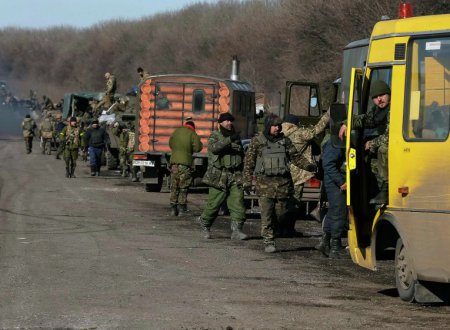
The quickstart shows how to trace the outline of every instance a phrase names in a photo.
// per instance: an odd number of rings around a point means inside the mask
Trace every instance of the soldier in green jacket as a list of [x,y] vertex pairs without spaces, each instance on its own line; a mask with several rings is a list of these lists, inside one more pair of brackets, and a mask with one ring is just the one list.
[[187,199],[188,189],[192,181],[193,167],[193,153],[199,152],[203,149],[203,145],[199,137],[195,131],[195,123],[189,118],[185,123],[183,127],[177,128],[172,134],[169,141],[169,145],[172,151],[170,159],[171,183],[171,192],[170,199],[171,215],[174,216],[187,214]]
[[261,233],[265,247],[265,252],[272,253],[276,251],[274,239],[274,231],[284,219],[287,211],[287,203],[289,198],[293,193],[293,185],[289,169],[290,162],[303,169],[310,171],[315,171],[315,165],[313,164],[298,151],[292,141],[281,132],[282,128],[282,120],[276,116],[272,115],[267,119],[264,131],[252,139],[245,157],[244,170],[244,188],[251,187],[251,178],[254,173],[256,176],[256,193],[259,197],[259,203],[261,210]]
[[246,234],[242,232],[243,225],[245,221],[244,193],[242,183],[242,174],[244,153],[239,134],[234,129],[233,125],[234,117],[229,113],[222,113],[219,117],[219,130],[213,132],[208,141],[208,167],[202,181],[209,186],[209,192],[207,205],[198,220],[202,228],[205,239],[211,239],[210,229],[217,216],[222,203],[226,201],[231,215],[231,228],[232,230],[231,239],[238,239],[243,240],[247,238]]
[[69,125],[64,127],[60,134],[60,140],[64,147],[63,157],[65,161],[66,167],[66,178],[75,178],[76,161],[78,157],[79,147],[83,148],[85,145],[84,137],[84,133],[78,126],[76,117],[71,117],[69,121]]

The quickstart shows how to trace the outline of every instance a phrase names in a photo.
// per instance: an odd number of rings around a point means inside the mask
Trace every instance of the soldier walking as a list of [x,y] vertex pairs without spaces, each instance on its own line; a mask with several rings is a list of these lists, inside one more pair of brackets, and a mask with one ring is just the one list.
[[128,160],[127,164],[131,172],[131,176],[132,176],[131,180],[132,182],[136,182],[138,181],[137,174],[137,167],[133,166],[133,156],[135,145],[135,138],[134,125],[130,123],[130,129],[128,133],[127,155],[127,160]]
[[99,126],[99,122],[96,118],[91,122],[91,126],[86,132],[86,143],[88,147],[89,153],[89,157],[91,169],[91,176],[99,176],[101,167],[101,158],[104,147],[109,143],[109,138],[108,134],[104,128]]
[[64,127],[60,134],[60,141],[64,146],[63,157],[65,161],[66,167],[66,178],[75,178],[76,161],[78,158],[79,148],[84,146],[84,134],[78,126],[76,117],[71,117],[69,121],[69,125]]
[[265,252],[270,253],[276,252],[275,239],[274,232],[279,225],[283,221],[287,211],[287,203],[289,198],[293,192],[293,185],[289,170],[289,163],[292,162],[297,166],[308,171],[315,170],[315,165],[310,163],[309,160],[299,153],[289,138],[285,137],[281,131],[282,120],[278,117],[272,115],[267,118],[264,131],[253,138],[250,144],[245,157],[244,172],[244,187],[247,188],[251,187],[251,179],[253,174],[256,173],[256,193],[259,197],[259,204],[261,208],[261,233],[265,248]]
[[22,130],[27,154],[30,154],[32,151],[32,144],[34,136],[34,131],[36,127],[36,125],[34,121],[29,114],[27,114],[22,122]]
[[202,181],[209,186],[208,201],[204,211],[198,219],[202,228],[205,239],[211,239],[210,229],[216,218],[222,203],[226,201],[231,217],[231,228],[232,230],[231,239],[238,239],[242,240],[247,239],[247,236],[242,230],[245,220],[244,194],[242,183],[242,173],[244,152],[239,133],[235,131],[233,124],[234,118],[230,113],[222,113],[219,117],[219,130],[214,131],[209,138],[208,143],[208,167]]
[[51,153],[51,144],[53,139],[53,135],[54,131],[51,113],[47,113],[45,118],[44,119],[41,124],[40,130],[40,134],[42,141],[42,154],[45,154],[50,155]]
[[172,151],[170,159],[171,183],[170,207],[171,207],[171,216],[184,215],[187,211],[187,201],[188,189],[192,181],[193,167],[193,153],[202,151],[203,145],[199,137],[195,131],[195,125],[193,121],[188,118],[183,127],[177,128],[172,134],[169,141],[169,145]]
[[64,150],[64,141],[60,139],[60,134],[64,128],[66,126],[61,117],[58,117],[57,116],[54,130],[54,134],[56,142],[57,149],[56,154],[56,159],[60,159],[60,157]]

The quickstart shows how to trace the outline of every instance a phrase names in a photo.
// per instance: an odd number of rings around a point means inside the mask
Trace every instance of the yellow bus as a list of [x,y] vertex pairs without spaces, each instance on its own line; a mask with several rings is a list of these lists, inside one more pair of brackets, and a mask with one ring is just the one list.
[[[352,68],[348,107],[345,111],[348,117],[346,145],[347,161],[347,202],[349,209],[349,227],[348,238],[351,257],[354,262],[369,269],[376,270],[378,260],[395,259],[395,275],[397,289],[402,300],[426,303],[448,300],[448,286],[441,284],[450,282],[450,142],[449,138],[450,96],[450,15],[434,15],[381,21],[376,24],[371,35],[365,68]],[[366,130],[352,127],[352,115],[365,113],[373,104],[370,95],[371,84],[378,79],[384,80],[391,88],[391,99],[389,119],[388,166],[388,204],[375,206],[368,203],[378,192],[364,146],[366,136],[371,133]]]

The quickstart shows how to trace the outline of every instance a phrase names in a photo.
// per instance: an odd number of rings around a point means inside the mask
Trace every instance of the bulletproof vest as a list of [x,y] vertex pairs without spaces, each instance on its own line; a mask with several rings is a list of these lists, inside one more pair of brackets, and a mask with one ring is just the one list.
[[261,146],[261,153],[257,157],[255,169],[255,174],[262,174],[268,176],[280,176],[284,175],[289,171],[288,160],[286,153],[286,139],[284,138],[274,142],[269,141],[263,134],[258,134],[258,140]]
[[[216,155],[213,160],[213,165],[217,168],[223,169],[224,168],[232,170],[242,167],[243,160],[242,151],[242,146],[235,144],[235,147],[232,145],[231,149],[226,152],[226,154],[220,155]],[[223,140],[224,138],[223,134],[218,134],[219,140]]]
[[45,132],[49,132],[52,131],[52,124],[50,120],[51,119],[46,118],[42,123],[41,130]]
[[130,149],[134,149],[135,139],[135,133],[130,131],[128,134],[128,143],[127,148]]
[[76,145],[78,145],[80,144],[79,137],[80,129],[77,127],[73,127],[69,125],[67,127],[66,136],[66,140],[68,143],[72,143]]

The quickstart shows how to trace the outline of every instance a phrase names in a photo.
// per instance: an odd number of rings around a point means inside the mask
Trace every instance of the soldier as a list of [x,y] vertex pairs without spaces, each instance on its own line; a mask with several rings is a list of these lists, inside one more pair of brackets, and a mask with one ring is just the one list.
[[256,174],[256,193],[259,197],[259,204],[261,208],[261,233],[265,247],[265,252],[272,253],[276,251],[274,236],[274,232],[277,228],[278,224],[282,222],[287,210],[287,204],[289,196],[293,194],[293,186],[291,177],[289,171],[289,163],[293,162],[299,167],[308,171],[315,170],[315,165],[310,163],[296,148],[290,139],[284,136],[281,125],[282,121],[279,117],[272,115],[267,118],[265,130],[253,138],[246,153],[244,167],[244,188],[250,188],[252,175]]
[[114,75],[108,72],[106,72],[104,76],[106,80],[105,94],[104,95],[103,99],[96,105],[96,109],[100,109],[101,107],[110,108],[114,101],[114,95],[116,91],[117,87],[117,84],[116,79]]
[[78,157],[79,148],[85,146],[84,139],[84,134],[78,126],[76,117],[71,117],[69,121],[69,125],[65,126],[62,130],[60,134],[60,141],[64,146],[63,157],[65,161],[66,167],[66,178],[75,178],[76,161]]
[[[286,137],[290,139],[296,148],[298,152],[302,152],[305,158],[306,158],[311,162],[315,161],[313,159],[310,142],[324,132],[329,122],[330,117],[328,112],[326,112],[315,126],[309,128],[299,127],[299,117],[291,114],[286,115],[282,124],[282,131]],[[294,193],[291,197],[292,202],[292,206],[296,205],[300,205],[303,192],[304,184],[308,179],[312,178],[315,174],[302,169],[298,167],[293,163],[289,163],[289,168],[294,186]],[[292,217],[282,224],[281,232],[282,236],[294,236],[297,234],[295,230],[295,218]]]
[[197,219],[200,223],[205,239],[211,239],[210,229],[217,216],[222,203],[226,201],[231,215],[231,228],[232,230],[231,239],[238,239],[242,240],[247,239],[247,235],[242,230],[245,220],[244,192],[242,185],[242,174],[244,153],[239,134],[235,130],[233,126],[234,117],[229,113],[222,113],[219,117],[219,130],[214,131],[209,138],[208,143],[208,167],[202,181],[209,186],[208,202],[201,216]]
[[54,130],[54,134],[56,142],[57,149],[56,154],[56,159],[60,159],[60,157],[64,150],[64,141],[60,139],[60,134],[66,125],[62,120],[62,117],[58,116],[56,119]]
[[150,78],[150,74],[141,67],[138,67],[137,69],[137,73],[138,73],[140,77],[140,81],[139,83],[141,84],[146,80],[149,78]]
[[[383,80],[375,80],[372,84],[370,94],[374,105],[367,113],[353,116],[352,121],[352,127],[358,128],[372,129],[372,134],[366,137],[367,141],[364,146],[366,151],[370,151],[370,163],[372,171],[377,179],[380,191],[375,197],[370,200],[370,204],[386,204],[388,201],[388,151],[389,129],[389,121],[390,101],[391,89]],[[347,127],[346,122],[340,128],[339,136],[342,140],[346,134]]]
[[50,98],[45,95],[43,95],[43,101],[41,105],[41,110],[44,111],[48,112],[54,110],[54,105],[51,100]]
[[46,117],[44,119],[41,124],[40,130],[40,134],[42,142],[42,154],[45,154],[50,155],[51,153],[51,147],[54,131],[54,125],[52,119],[51,113],[47,113]]
[[128,166],[128,156],[127,152],[128,142],[128,137],[129,129],[119,124],[119,122],[115,122],[112,130],[113,134],[117,136],[119,139],[119,162],[121,170],[121,176],[126,178]]
[[128,166],[130,169],[132,177],[132,182],[136,182],[138,181],[137,174],[137,167],[133,166],[133,156],[135,144],[135,138],[134,125],[130,123],[130,129],[128,133],[127,157],[128,161]]
[[170,159],[171,183],[170,207],[171,207],[171,216],[185,215],[187,211],[187,199],[188,189],[192,181],[193,167],[193,153],[202,151],[203,145],[199,137],[195,131],[195,125],[191,118],[188,118],[183,127],[177,128],[172,134],[169,140],[169,145],[172,151]]
[[32,144],[33,138],[35,133],[34,132],[36,125],[34,121],[29,114],[27,114],[24,119],[22,123],[22,128],[26,149],[27,154],[30,154],[32,151]]
[[99,126],[99,122],[96,118],[91,122],[91,127],[87,130],[85,135],[86,139],[86,143],[88,147],[89,153],[89,157],[91,169],[91,176],[99,176],[101,167],[101,157],[104,147],[109,144],[109,138],[108,134],[104,128]]

